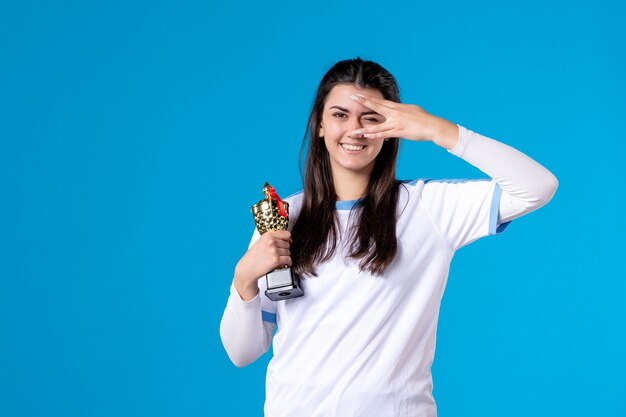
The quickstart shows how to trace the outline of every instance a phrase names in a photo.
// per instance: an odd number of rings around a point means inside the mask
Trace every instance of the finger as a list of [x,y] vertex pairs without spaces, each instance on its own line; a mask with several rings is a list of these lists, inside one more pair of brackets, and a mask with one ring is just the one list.
[[398,137],[394,129],[390,129],[382,132],[372,133],[367,133],[362,136],[368,139],[382,139],[392,137]]
[[386,118],[389,108],[383,105],[374,102],[360,95],[352,95],[349,97],[357,102],[368,108],[373,110],[379,114]]
[[276,251],[277,254],[281,256],[290,256],[290,250],[287,248],[278,248]]
[[385,122],[377,125],[366,127],[368,128],[362,128],[352,131],[350,135],[357,136],[365,134],[378,133],[387,131],[395,129],[395,124]]
[[290,246],[290,242],[286,240],[279,239],[275,239],[274,241],[275,247],[280,248],[289,248]]
[[385,109],[395,109],[398,103],[388,100],[375,98],[364,94],[358,93],[355,100],[363,105],[381,113],[385,111]]
[[277,230],[273,231],[270,231],[271,234],[278,239],[284,240],[288,240],[291,239],[291,234],[289,231],[285,230]]
[[292,265],[292,261],[290,256],[280,256],[279,259],[279,264],[277,265],[286,265],[290,266]]

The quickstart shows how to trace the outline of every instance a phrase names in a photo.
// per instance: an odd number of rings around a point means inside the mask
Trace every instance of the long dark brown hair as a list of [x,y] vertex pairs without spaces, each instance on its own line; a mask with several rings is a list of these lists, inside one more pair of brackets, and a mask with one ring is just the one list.
[[[318,87],[300,151],[300,161],[308,142],[305,165],[302,208],[292,230],[293,241],[290,248],[294,271],[302,276],[309,274],[317,277],[314,264],[332,259],[340,237],[337,225],[336,196],[329,156],[323,138],[318,137],[326,98],[334,86],[345,84],[355,85],[360,88],[372,88],[380,91],[385,99],[400,103],[398,84],[391,73],[377,63],[357,58],[338,62],[325,74]],[[368,270],[373,274],[382,275],[387,266],[392,262],[397,252],[396,225],[396,208],[401,181],[396,180],[395,175],[399,138],[388,138],[377,157],[369,179],[366,196],[356,202],[350,214],[358,216],[355,227],[351,230],[349,238],[349,257],[359,260],[359,270]]]

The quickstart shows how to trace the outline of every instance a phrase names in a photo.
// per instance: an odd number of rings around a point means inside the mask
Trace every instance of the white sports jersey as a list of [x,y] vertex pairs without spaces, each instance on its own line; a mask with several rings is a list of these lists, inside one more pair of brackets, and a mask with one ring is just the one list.
[[[481,237],[502,232],[510,222],[497,225],[497,217],[501,188],[494,180],[430,180],[418,179],[400,187],[397,228],[398,254],[382,277],[359,271],[358,261],[346,258],[345,239],[340,240],[340,247],[333,258],[317,267],[318,277],[306,277],[301,283],[305,293],[304,297],[274,302],[265,297],[265,279],[259,280],[263,320],[277,323],[278,330],[273,339],[274,355],[267,368],[265,414],[269,417],[292,416],[427,416],[436,417],[436,408],[432,393],[431,367],[434,356],[438,313],[454,251]],[[342,238],[346,236],[346,228],[357,216],[349,216],[356,201],[337,201]],[[284,199],[290,203],[290,226],[297,218],[303,194],[299,193]],[[260,236],[256,231],[250,245]]]
[[[306,295],[295,299],[273,302],[265,296],[265,278],[259,279],[259,294],[244,302],[232,284],[227,304],[220,326],[222,342],[231,360],[238,366],[246,366],[268,350],[274,329],[279,328],[273,337],[273,356],[267,368],[265,417],[299,416],[350,417],[435,417],[437,413],[432,391],[431,367],[434,357],[439,308],[447,280],[451,260],[456,250],[484,236],[502,233],[512,220],[539,208],[549,202],[559,185],[556,177],[540,164],[512,147],[459,126],[459,143],[450,152],[485,172],[490,179],[431,180],[421,179],[406,183],[400,189],[397,226],[398,253],[382,277],[358,271],[358,261],[346,258],[345,240],[341,240],[333,258],[317,266],[318,277],[307,277],[301,282]],[[350,216],[356,201],[338,201],[336,205],[343,237],[354,218]],[[290,230],[300,211],[302,193],[297,193],[285,199],[290,203]],[[255,230],[250,246],[260,237]]]

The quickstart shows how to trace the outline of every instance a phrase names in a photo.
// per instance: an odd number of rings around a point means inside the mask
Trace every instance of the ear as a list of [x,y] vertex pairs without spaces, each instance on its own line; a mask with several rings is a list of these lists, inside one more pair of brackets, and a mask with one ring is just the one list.
[[320,126],[319,133],[319,135],[317,136],[321,137],[319,138],[324,137],[324,132],[323,127]]

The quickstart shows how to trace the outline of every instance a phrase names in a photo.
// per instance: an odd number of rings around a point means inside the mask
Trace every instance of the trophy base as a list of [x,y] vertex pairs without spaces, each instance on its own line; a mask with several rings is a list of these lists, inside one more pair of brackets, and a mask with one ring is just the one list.
[[305,295],[300,285],[299,278],[296,274],[294,274],[290,268],[285,268],[283,269],[279,269],[272,271],[266,275],[267,288],[265,294],[271,301],[277,301],[299,297]]

